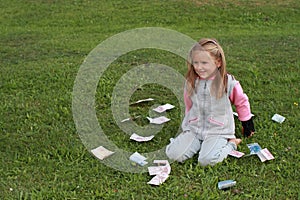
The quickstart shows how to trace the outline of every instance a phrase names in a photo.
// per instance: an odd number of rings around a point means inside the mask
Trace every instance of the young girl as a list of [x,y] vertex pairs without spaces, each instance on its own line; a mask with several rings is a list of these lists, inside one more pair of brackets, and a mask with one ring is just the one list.
[[187,65],[188,69],[184,91],[184,99],[186,108],[185,115],[182,125],[183,132],[176,137],[175,139],[171,138],[170,143],[166,149],[166,155],[171,159],[181,162],[192,157],[199,152],[198,161],[202,166],[213,165],[224,160],[232,150],[236,150],[238,145],[242,140],[235,137],[235,126],[231,104],[235,105],[239,120],[242,122],[244,136],[249,137],[253,135],[255,130],[251,115],[250,106],[247,95],[243,93],[242,87],[236,79],[231,75],[227,74],[225,56],[223,50],[216,40],[212,39],[201,39],[197,44],[193,46],[189,53]]

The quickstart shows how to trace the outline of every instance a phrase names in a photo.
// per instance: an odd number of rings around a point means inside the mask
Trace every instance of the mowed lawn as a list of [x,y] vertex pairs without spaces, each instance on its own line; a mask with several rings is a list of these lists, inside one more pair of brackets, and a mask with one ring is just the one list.
[[[109,0],[93,1],[84,0],[64,1],[48,0],[8,1],[0,0],[0,129],[0,199],[292,199],[300,199],[299,184],[300,150],[300,91],[300,50],[300,2],[295,0],[282,1],[278,0],[264,2],[256,0],[235,1],[231,0],[219,1],[176,0],[162,1],[121,1]],[[212,167],[202,167],[197,164],[197,158],[191,159],[182,164],[176,162],[172,163],[170,176],[161,186],[152,186],[147,183],[152,177],[145,173],[132,173],[114,169],[91,155],[80,138],[73,119],[72,100],[74,82],[81,65],[92,50],[99,44],[109,38],[124,31],[145,27],[160,27],[177,31],[190,37],[195,40],[205,37],[217,38],[224,49],[227,60],[228,71],[233,74],[241,83],[250,100],[256,131],[255,137],[244,139],[238,150],[248,154],[249,150],[246,144],[257,142],[273,154],[275,159],[262,163],[256,155],[239,158],[228,157],[224,162]],[[142,127],[148,124],[146,117],[154,105],[169,103],[177,106],[166,114],[171,120],[157,133],[152,141],[142,144],[131,141],[114,120],[111,109],[114,86],[127,71],[137,66],[150,63],[160,63],[171,67],[184,76],[186,69],[185,60],[168,52],[156,49],[140,49],[121,56],[100,76],[95,98],[95,108],[99,124],[107,136],[116,146],[129,152],[149,152],[162,148],[169,143],[170,137],[175,137],[180,126],[182,114],[179,101],[168,87],[153,83],[138,88],[132,95],[130,102],[145,98],[152,97],[156,101],[130,106],[129,111],[138,125]],[[217,182],[230,179],[237,181],[236,186],[226,190],[218,190]],[[277,123],[271,120],[275,112],[287,118],[283,123]],[[241,137],[241,123],[236,119],[236,136]]]

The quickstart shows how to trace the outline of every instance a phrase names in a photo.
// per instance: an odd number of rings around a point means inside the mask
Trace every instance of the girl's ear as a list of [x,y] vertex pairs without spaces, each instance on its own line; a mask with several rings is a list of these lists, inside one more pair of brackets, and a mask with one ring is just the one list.
[[222,65],[222,60],[221,59],[217,59],[215,63],[216,63],[216,64],[219,69]]

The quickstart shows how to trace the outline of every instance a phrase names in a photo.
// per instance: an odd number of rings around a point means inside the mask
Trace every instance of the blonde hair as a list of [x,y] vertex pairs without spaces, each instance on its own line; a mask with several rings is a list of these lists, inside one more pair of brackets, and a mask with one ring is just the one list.
[[192,56],[193,52],[198,51],[207,51],[215,60],[220,61],[221,65],[217,68],[219,73],[217,73],[215,78],[214,79],[211,87],[211,91],[216,98],[220,98],[223,96],[224,92],[227,92],[227,78],[226,63],[225,56],[224,52],[222,48],[219,44],[216,39],[203,38],[196,44],[192,47],[189,53],[187,63],[188,70],[186,76],[186,89],[189,96],[195,91],[195,82],[198,76],[195,71],[194,68],[192,60]]

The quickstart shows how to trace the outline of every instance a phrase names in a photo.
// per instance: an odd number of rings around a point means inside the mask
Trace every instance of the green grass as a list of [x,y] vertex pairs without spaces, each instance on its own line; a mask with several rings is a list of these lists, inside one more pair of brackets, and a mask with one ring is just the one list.
[[[221,1],[216,0],[200,2],[195,0],[147,1],[56,1],[52,0],[10,1],[1,0],[0,51],[0,149],[0,199],[7,199],[251,199],[300,199],[299,186],[299,155],[300,142],[299,138],[300,98],[299,88],[300,84],[299,48],[300,44],[300,4],[297,0],[259,2],[261,1],[249,0],[239,2],[231,0]],[[252,111],[255,115],[256,135],[250,139],[245,139],[238,150],[248,152],[246,144],[256,142],[273,153],[276,159],[262,164],[256,156],[237,159],[231,157],[216,166],[203,168],[197,165],[196,157],[182,164],[172,163],[172,171],[168,180],[158,188],[146,184],[152,178],[146,173],[131,173],[119,171],[109,167],[93,157],[87,150],[81,141],[74,124],[72,113],[72,94],[74,82],[80,66],[90,51],[107,38],[126,30],[142,27],[164,27],[183,33],[196,40],[202,37],[216,37],[222,45],[227,57],[228,69],[241,83],[250,100]],[[155,84],[146,85],[138,89],[131,97],[132,102],[142,98],[155,97],[155,102],[130,107],[130,113],[134,116],[142,115],[136,121],[142,127],[148,123],[144,118],[148,113],[151,106],[167,102],[176,105],[176,109],[169,111],[168,116],[173,119],[156,135],[153,141],[145,144],[136,144],[128,139],[113,120],[110,108],[113,87],[123,73],[138,65],[154,62],[171,66],[183,75],[186,69],[183,59],[166,52],[146,49],[129,53],[117,59],[105,72],[99,82],[96,97],[96,110],[99,123],[109,138],[120,148],[130,151],[148,152],[165,146],[176,133],[180,124],[180,114],[179,103],[169,89]],[[231,179],[237,180],[237,185],[231,189],[223,191],[217,189],[217,181]],[[276,112],[286,117],[286,122],[279,124],[270,120]],[[237,136],[240,136],[240,123],[236,120]]]

